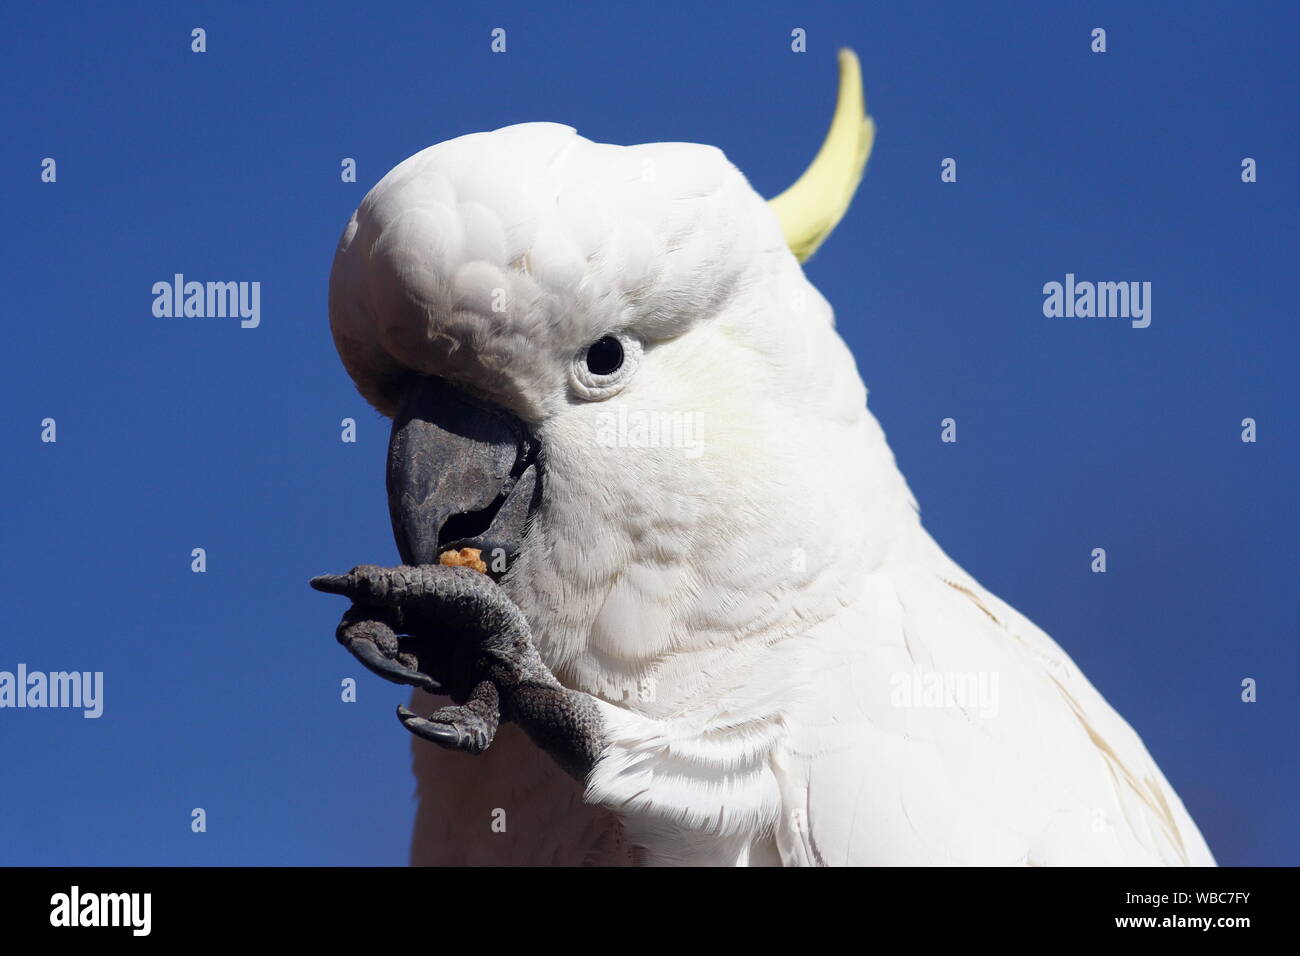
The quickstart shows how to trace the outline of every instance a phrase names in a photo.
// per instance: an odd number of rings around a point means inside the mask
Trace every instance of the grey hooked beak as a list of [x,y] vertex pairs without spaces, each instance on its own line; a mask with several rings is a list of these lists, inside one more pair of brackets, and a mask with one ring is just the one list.
[[405,565],[437,564],[441,552],[464,547],[479,548],[491,571],[502,572],[518,551],[529,518],[540,497],[536,442],[522,421],[500,408],[480,401],[437,377],[412,377],[406,386],[391,432],[387,470],[387,488],[390,514],[398,550]]

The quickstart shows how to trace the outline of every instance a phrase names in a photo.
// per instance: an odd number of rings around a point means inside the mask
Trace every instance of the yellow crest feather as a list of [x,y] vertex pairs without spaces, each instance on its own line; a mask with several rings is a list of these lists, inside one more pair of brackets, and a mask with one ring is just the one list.
[[852,49],[842,48],[839,52],[840,79],[836,109],[827,135],[814,160],[794,184],[769,201],[781,224],[787,244],[800,262],[807,261],[844,216],[859,184],[874,141],[875,125],[866,114],[859,62]]

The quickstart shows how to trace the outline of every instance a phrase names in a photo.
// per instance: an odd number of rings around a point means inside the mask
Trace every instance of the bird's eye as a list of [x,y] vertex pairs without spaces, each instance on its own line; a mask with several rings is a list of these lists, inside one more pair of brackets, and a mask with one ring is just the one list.
[[618,339],[612,336],[605,336],[587,348],[585,360],[588,371],[594,376],[606,376],[614,373],[622,366],[624,358],[623,346]]
[[643,346],[639,338],[628,333],[618,332],[602,336],[580,351],[574,358],[570,367],[570,383],[575,396],[586,401],[602,401],[620,392],[632,378],[643,352]]

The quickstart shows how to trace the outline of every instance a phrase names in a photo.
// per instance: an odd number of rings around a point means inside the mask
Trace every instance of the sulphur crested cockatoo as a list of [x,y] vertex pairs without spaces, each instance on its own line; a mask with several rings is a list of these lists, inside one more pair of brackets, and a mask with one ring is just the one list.
[[1139,738],[1045,633],[983,588],[943,553],[923,527],[829,307],[799,266],[847,210],[873,140],[855,57],[842,52],[840,101],[826,143],[802,179],[769,204],[716,147],[668,142],[628,147],[591,143],[563,124],[531,123],[451,139],[404,160],[373,188],[347,224],[330,275],[330,321],[339,355],[362,395],[394,422],[388,462],[388,496],[402,567],[365,566],[312,584],[353,599],[338,636],[374,672],[419,688],[400,720],[414,733],[420,802],[411,858],[418,863],[887,864],[1212,864],[1205,841]]

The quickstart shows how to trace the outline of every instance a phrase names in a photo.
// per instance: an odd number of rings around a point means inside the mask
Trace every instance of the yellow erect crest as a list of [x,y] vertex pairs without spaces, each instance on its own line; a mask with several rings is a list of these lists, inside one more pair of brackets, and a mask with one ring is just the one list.
[[770,202],[780,221],[787,244],[801,263],[812,255],[843,217],[859,184],[874,140],[875,128],[872,120],[865,112],[863,89],[858,59],[852,50],[843,47],[839,53],[840,81],[836,108],[827,136],[812,163],[796,182]]

